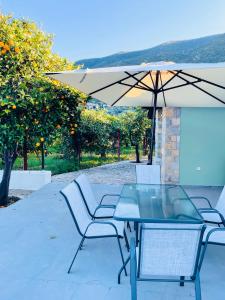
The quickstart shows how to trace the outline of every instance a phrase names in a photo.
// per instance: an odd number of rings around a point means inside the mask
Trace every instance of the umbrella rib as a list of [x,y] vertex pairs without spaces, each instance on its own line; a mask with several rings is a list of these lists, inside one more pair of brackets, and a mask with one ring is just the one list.
[[[191,82],[179,75],[177,75],[178,77],[179,78],[195,87],[196,88],[200,90],[213,98],[222,103],[225,104],[225,102],[214,95],[208,92],[202,88]],[[169,72],[173,73],[172,71]]]
[[[140,84],[141,84],[147,88],[149,90],[153,92],[153,89],[149,86],[143,82],[140,82]],[[136,76],[129,73],[130,72],[125,71],[125,73],[133,78],[138,81],[138,78],[136,77],[134,77]]]
[[186,83],[174,86],[164,89],[160,90],[160,92],[164,92],[169,90],[178,88],[192,84],[194,84],[199,82],[202,80],[195,80],[197,81],[190,82],[186,82]]
[[172,72],[170,73],[173,73],[173,76],[160,87],[159,92],[170,82],[176,77],[178,76],[181,71],[181,70],[177,71],[175,72],[177,73]]
[[220,85],[215,83],[202,78],[198,77],[194,75],[192,75],[188,73],[181,71],[181,74],[191,77],[195,79],[197,79],[201,80],[201,81],[217,87],[220,88],[225,89],[225,86]]
[[135,88],[147,91],[149,91],[149,89],[143,87],[138,85],[139,84],[135,84],[135,86],[125,83],[121,82],[118,83],[125,86],[126,86]]
[[121,97],[122,99],[128,92],[134,88],[136,84],[137,84],[146,77],[149,73],[147,73],[141,78],[132,86],[125,92],[116,100],[111,104],[111,106],[115,105],[120,99],[121,101]]
[[[122,81],[126,80],[130,78],[130,76],[128,76],[124,78],[116,81],[103,87],[96,90],[88,94],[90,95],[90,96],[105,89],[110,87],[121,82]],[[137,75],[143,72],[138,72],[134,74]]]
[[154,81],[152,77],[151,71],[149,71],[150,79],[151,77],[152,84],[155,90],[155,85]]
[[[166,104],[165,93],[164,95],[164,90],[162,90],[163,97],[165,108],[167,106]],[[162,83],[162,79],[161,72],[159,74],[161,75],[159,76],[160,78],[161,87],[163,84]]]

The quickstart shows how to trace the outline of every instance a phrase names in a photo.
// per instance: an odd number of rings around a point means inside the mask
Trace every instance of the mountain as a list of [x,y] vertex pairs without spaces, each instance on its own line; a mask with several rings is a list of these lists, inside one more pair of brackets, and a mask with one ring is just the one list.
[[134,65],[143,63],[165,61],[170,61],[187,63],[208,62],[225,62],[225,34],[221,34],[213,35],[195,39],[179,41],[170,42],[164,43],[154,47],[147,49],[136,51],[126,52],[122,52],[104,57],[98,58],[85,59],[77,61],[76,64],[84,65],[85,68],[91,68],[106,67],[126,65]]

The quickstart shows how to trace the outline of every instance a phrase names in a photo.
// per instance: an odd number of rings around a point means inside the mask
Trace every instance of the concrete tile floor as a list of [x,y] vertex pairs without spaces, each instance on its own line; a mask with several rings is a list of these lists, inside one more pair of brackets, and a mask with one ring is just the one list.
[[[66,205],[59,191],[67,183],[59,182],[54,182],[13,205],[0,211],[0,300],[80,300],[109,299],[126,300],[130,299],[130,291],[129,278],[122,277],[122,285],[117,285],[117,273],[121,263],[116,241],[112,239],[104,240],[92,240],[85,243],[84,250],[79,253],[71,274],[66,272],[80,239]],[[224,299],[225,283],[225,247],[209,246],[201,273],[202,295],[204,300]],[[187,284],[181,288],[178,284],[156,283],[138,283],[139,299],[143,300],[147,299],[162,300],[194,299],[194,288],[192,284]],[[214,206],[222,188],[208,187],[186,187],[187,192],[191,195],[203,195],[208,196]],[[95,185],[94,189],[98,197],[105,192],[119,192],[121,187],[117,185]],[[124,254],[128,255],[124,246]]]

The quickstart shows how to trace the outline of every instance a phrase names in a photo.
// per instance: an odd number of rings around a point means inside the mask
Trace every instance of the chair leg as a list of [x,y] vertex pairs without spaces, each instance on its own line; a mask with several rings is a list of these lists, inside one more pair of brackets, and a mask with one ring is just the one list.
[[138,246],[139,238],[139,226],[138,222],[134,222],[134,227],[136,239],[136,248]]
[[129,253],[130,248],[129,250],[129,244],[127,236],[125,229],[124,227],[124,236],[127,250]]
[[127,228],[128,228],[131,233],[132,231],[131,226],[128,220],[127,224]]
[[180,286],[184,286],[184,281],[185,277],[184,276],[180,276]]
[[195,282],[195,286],[196,300],[200,300],[202,299],[201,295],[201,291],[200,280],[199,274],[197,274],[196,277]]
[[[123,256],[121,244],[118,236],[117,235],[117,239],[120,252],[123,265],[125,265],[125,261]],[[126,277],[127,275],[126,266],[125,268],[124,266],[124,270]]]
[[120,268],[118,275],[118,284],[122,283],[121,282],[121,276],[122,272],[128,263],[130,259],[130,255],[126,260],[124,265]]
[[67,272],[69,274],[73,265],[74,262],[78,253],[78,252],[81,248],[85,239],[85,237],[83,236],[79,245],[74,256],[69,268]]

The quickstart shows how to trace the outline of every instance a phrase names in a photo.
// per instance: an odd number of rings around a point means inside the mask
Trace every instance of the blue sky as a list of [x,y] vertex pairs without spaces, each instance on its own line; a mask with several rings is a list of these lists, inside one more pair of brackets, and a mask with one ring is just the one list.
[[120,0],[0,0],[0,9],[5,13],[13,12],[15,17],[26,17],[35,21],[44,31],[55,34],[54,51],[74,61],[83,58],[96,57],[103,56],[122,51],[128,51],[149,48],[160,43],[168,41],[194,38],[212,34],[221,33],[225,32],[225,0],[219,0]]

